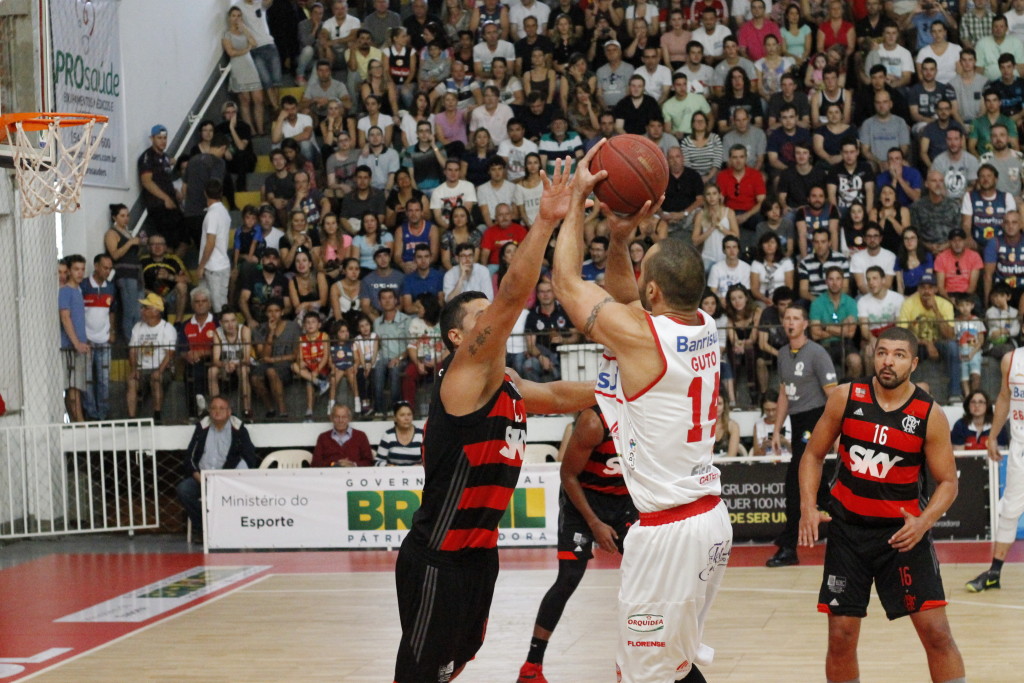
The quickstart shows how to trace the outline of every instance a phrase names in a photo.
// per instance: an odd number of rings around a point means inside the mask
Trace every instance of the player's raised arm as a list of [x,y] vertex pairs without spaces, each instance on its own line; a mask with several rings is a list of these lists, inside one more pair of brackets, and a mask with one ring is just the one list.
[[[664,199],[663,194],[655,207],[649,201],[635,214],[628,216],[620,216],[612,211],[606,204],[601,203],[601,210],[606,219],[610,235],[610,240],[604,285],[605,290],[619,303],[628,304],[639,300],[639,293],[629,252],[630,243],[638,225],[652,215],[657,213]],[[606,141],[602,140],[598,146]]]
[[[589,172],[589,164],[600,145],[598,142],[578,164],[573,180],[572,197],[569,208],[561,227],[555,249],[552,280],[556,295],[576,327],[588,337],[613,349],[626,347],[632,341],[647,341],[651,336],[642,312],[620,304],[596,283],[584,281],[582,277],[584,211],[587,198],[597,183],[607,177],[607,172],[603,170],[594,175]],[[604,308],[621,310],[620,315],[598,316]]]
[[[902,552],[910,551],[945,513],[956,499],[958,492],[958,480],[948,420],[943,410],[935,403],[929,417],[924,449],[926,464],[931,475],[937,483],[927,505],[917,517],[904,509],[904,526],[892,536],[889,542],[892,547]],[[990,439],[994,439],[995,432],[990,432]]]
[[820,516],[817,507],[817,495],[826,456],[840,434],[843,417],[850,391],[850,384],[844,384],[829,395],[822,417],[815,427],[805,449],[800,465],[799,475],[801,502],[801,513],[798,537],[798,545],[813,546],[818,539],[818,527]]
[[492,303],[485,308],[471,310],[466,314],[478,316],[469,338],[463,340],[448,370],[447,380],[442,387],[442,399],[447,410],[454,415],[464,415],[478,409],[500,385],[505,372],[505,346],[514,325],[539,277],[545,251],[554,229],[567,213],[572,195],[568,160],[556,160],[553,179],[548,179],[542,171],[544,188],[538,216],[516,253]]
[[519,389],[529,413],[542,414],[571,413],[595,405],[594,381],[573,381],[563,380],[548,382],[535,382],[521,379],[512,369],[507,370]]

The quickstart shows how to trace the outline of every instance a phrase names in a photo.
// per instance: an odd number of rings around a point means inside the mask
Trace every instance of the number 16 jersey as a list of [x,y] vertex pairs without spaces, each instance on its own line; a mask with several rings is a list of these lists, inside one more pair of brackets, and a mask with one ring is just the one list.
[[618,361],[607,353],[602,357],[596,388],[597,399],[621,457],[624,478],[636,508],[641,512],[654,512],[693,502],[707,495],[721,495],[720,472],[712,463],[719,382],[719,344],[716,323],[706,314],[698,310],[699,324],[690,325],[668,316],[646,316],[664,367],[661,374],[644,389],[628,397],[620,386]]

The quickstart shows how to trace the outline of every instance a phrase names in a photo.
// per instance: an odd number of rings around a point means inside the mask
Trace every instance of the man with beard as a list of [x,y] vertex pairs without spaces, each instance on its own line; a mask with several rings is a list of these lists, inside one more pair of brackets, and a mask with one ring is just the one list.
[[961,226],[969,236],[969,246],[983,253],[987,242],[1002,234],[1004,217],[1008,212],[1017,210],[1015,197],[997,188],[999,173],[992,164],[983,164],[979,167],[977,188],[964,195],[961,206]]
[[829,237],[829,243],[832,248],[838,246],[838,240],[840,217],[838,209],[833,203],[825,201],[825,191],[823,186],[811,186],[808,192],[806,204],[797,209],[794,214],[794,221],[797,232],[797,257],[802,258],[808,254],[811,238],[818,230],[827,230]]
[[992,150],[981,155],[979,160],[980,164],[990,164],[998,171],[997,190],[1015,196],[1020,196],[1022,188],[1022,165],[1024,165],[1024,154],[1011,148],[1009,144],[1009,132],[1006,126],[996,125],[991,128]]
[[964,151],[965,136],[964,132],[957,128],[952,127],[946,131],[946,151],[934,156],[930,170],[942,173],[947,195],[954,200],[960,201],[965,193],[973,189],[977,179],[977,175],[980,165],[976,157]]
[[921,359],[925,360],[942,358],[945,362],[945,369],[949,384],[950,402],[956,401],[960,391],[960,361],[953,323],[954,307],[950,301],[937,295],[936,279],[934,273],[926,272],[921,278],[917,291],[906,298],[900,312],[898,325],[911,331],[919,342],[915,346]]
[[269,301],[276,299],[282,301],[284,315],[291,314],[291,302],[288,296],[288,280],[280,270],[280,257],[277,249],[267,247],[261,257],[260,269],[250,280],[242,285],[239,300],[239,307],[244,316],[247,325],[254,328],[266,321],[265,308]]
[[[958,484],[947,417],[929,394],[908,380],[918,363],[917,338],[905,329],[891,328],[878,337],[874,357],[875,378],[856,380],[832,392],[806,450],[800,470],[801,506],[799,544],[812,547],[818,536],[819,512],[817,502],[825,457],[839,437],[839,470],[832,487],[831,525],[817,610],[828,614],[828,653],[826,659],[826,678],[830,681],[858,681],[857,645],[873,582],[889,620],[909,615],[925,650],[932,681],[966,682],[963,661],[953,638],[944,608],[946,603],[937,561],[929,531],[956,499]],[[922,506],[924,467],[937,484],[927,504]]]

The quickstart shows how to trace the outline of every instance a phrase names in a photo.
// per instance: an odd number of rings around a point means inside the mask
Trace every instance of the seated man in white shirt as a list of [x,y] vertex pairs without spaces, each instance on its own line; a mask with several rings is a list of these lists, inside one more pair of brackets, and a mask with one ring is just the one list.
[[781,452],[775,453],[773,446],[773,440],[779,395],[777,390],[771,389],[764,394],[761,402],[762,416],[754,425],[753,432],[753,446],[750,455],[755,456],[769,456],[782,457],[791,455],[792,431],[788,415],[783,424],[780,440]]
[[493,287],[491,274],[487,266],[475,262],[475,255],[476,249],[471,243],[465,242],[456,246],[456,264],[446,272],[443,281],[443,293],[445,301],[449,301],[457,295],[466,291],[481,291],[488,300],[493,300]]
[[287,95],[281,98],[281,111],[273,124],[271,132],[271,140],[274,145],[279,145],[285,139],[293,139],[298,143],[303,156],[308,160],[314,161],[317,157],[314,142],[312,117],[298,112],[298,102],[294,96]]

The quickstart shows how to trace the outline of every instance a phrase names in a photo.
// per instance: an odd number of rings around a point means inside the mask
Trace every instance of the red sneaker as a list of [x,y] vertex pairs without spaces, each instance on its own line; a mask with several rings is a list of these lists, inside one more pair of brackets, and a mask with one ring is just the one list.
[[517,683],[548,683],[542,672],[542,665],[528,662],[525,662],[521,668],[518,676]]

